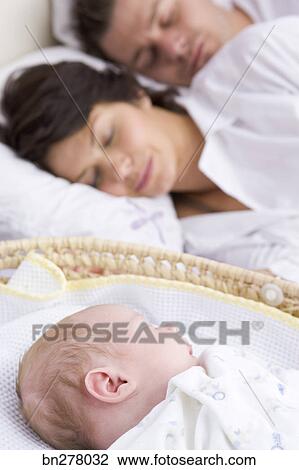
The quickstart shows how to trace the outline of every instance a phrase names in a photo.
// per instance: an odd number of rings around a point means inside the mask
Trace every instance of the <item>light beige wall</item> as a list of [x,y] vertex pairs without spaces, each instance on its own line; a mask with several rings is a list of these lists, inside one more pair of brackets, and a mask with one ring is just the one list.
[[50,27],[50,0],[0,0],[0,66],[8,63],[13,60],[18,58],[24,54],[35,50],[36,46],[32,38],[26,29],[26,24],[43,48],[54,43],[51,36]]

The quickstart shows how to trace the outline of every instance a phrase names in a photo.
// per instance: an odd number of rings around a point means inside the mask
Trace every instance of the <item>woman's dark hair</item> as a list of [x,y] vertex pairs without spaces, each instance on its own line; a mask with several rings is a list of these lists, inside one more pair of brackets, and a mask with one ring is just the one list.
[[110,60],[101,48],[100,43],[102,37],[109,29],[116,0],[74,0],[72,15],[75,23],[75,32],[86,52],[96,56],[100,56],[105,59]]
[[73,134],[85,126],[93,107],[98,103],[106,103],[119,101],[132,103],[141,97],[141,90],[145,90],[152,100],[153,104],[177,112],[183,112],[182,108],[173,101],[174,91],[170,90],[157,92],[141,88],[134,77],[124,72],[117,72],[111,69],[103,71],[98,71],[84,64],[75,62],[62,62],[54,66],[48,65],[39,65],[11,75],[6,84],[1,105],[6,124],[0,128],[0,140],[14,149],[20,157],[43,166],[43,160],[51,145]]

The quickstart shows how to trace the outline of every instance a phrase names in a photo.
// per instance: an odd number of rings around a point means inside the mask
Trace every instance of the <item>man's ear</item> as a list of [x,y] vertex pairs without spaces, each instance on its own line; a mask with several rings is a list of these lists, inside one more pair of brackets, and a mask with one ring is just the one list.
[[110,369],[103,368],[101,369],[95,369],[88,372],[85,377],[85,386],[89,394],[98,400],[108,403],[119,403],[130,397],[136,389],[136,383],[129,378],[121,377],[117,372]]

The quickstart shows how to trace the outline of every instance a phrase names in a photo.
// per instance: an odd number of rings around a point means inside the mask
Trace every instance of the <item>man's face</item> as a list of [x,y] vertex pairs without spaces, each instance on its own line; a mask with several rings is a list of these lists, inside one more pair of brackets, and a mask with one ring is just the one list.
[[100,44],[105,53],[116,62],[124,64],[133,70],[154,79],[167,83],[177,85],[189,85],[193,77],[222,46],[230,36],[227,14],[210,0],[116,0],[109,29],[102,38]]

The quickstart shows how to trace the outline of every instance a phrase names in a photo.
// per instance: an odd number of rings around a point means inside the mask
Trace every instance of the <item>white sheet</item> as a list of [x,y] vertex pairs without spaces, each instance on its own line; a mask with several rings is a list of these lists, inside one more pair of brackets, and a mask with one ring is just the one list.
[[185,246],[184,248],[188,253],[213,259],[217,261],[235,265],[252,270],[268,270],[278,276],[299,283],[299,213],[289,213],[281,211],[245,211],[238,212],[211,214],[181,219],[182,230],[184,234]]

